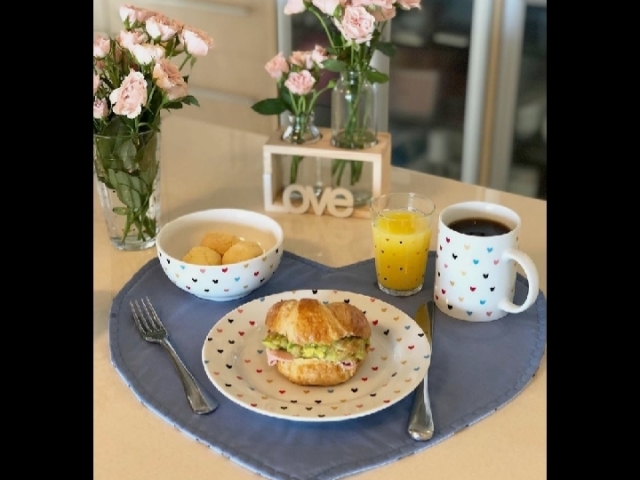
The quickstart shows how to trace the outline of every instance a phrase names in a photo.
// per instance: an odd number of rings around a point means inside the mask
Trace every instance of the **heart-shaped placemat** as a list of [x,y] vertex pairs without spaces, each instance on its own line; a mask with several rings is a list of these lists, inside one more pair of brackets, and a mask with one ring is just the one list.
[[[534,305],[523,313],[509,315],[493,322],[473,323],[452,319],[436,309],[434,328],[434,347],[429,374],[430,393],[435,425],[434,437],[426,442],[416,442],[409,437],[406,428],[414,394],[379,412],[353,419],[325,423],[294,421],[266,416],[244,408],[223,396],[209,381],[202,363],[202,348],[209,330],[227,313],[249,301],[275,293],[298,289],[336,289],[376,297],[400,309],[413,318],[418,307],[432,296],[436,252],[430,252],[425,286],[422,292],[410,297],[391,297],[377,289],[373,259],[339,268],[327,267],[285,251],[279,268],[269,282],[243,299],[226,302],[216,302],[199,299],[179,289],[166,277],[158,260],[153,259],[140,269],[115,297],[111,306],[109,329],[112,362],[127,384],[141,401],[166,421],[211,449],[265,477],[280,480],[323,480],[339,478],[389,463],[429,447],[487,416],[516,397],[529,382],[539,366],[546,345],[546,299],[541,291]],[[161,346],[145,342],[140,336],[131,317],[130,301],[147,295],[168,329],[174,346],[199,382],[221,402],[215,413],[203,416],[194,414],[189,407],[182,386],[170,358]],[[527,280],[518,273],[514,301],[520,304],[526,296]]]

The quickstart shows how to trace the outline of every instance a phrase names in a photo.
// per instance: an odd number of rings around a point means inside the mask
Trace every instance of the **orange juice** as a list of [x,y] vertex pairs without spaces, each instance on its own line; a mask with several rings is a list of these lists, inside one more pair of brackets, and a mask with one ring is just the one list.
[[420,212],[399,209],[397,210],[386,210],[374,218],[372,223],[373,229],[374,254],[377,279],[381,288],[399,292],[413,292],[419,290],[423,285],[431,237],[431,228],[429,218]]

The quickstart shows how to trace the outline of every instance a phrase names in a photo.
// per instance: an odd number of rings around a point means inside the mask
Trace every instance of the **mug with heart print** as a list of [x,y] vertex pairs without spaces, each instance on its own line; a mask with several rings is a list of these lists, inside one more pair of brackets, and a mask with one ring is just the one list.
[[[510,313],[519,313],[529,308],[535,301],[539,292],[539,278],[537,269],[529,256],[519,250],[519,236],[521,228],[521,220],[518,214],[505,206],[481,201],[471,201],[450,205],[443,209],[439,215],[434,294],[434,302],[441,311],[456,319],[481,322],[496,320]],[[525,301],[519,305],[513,303],[516,279],[516,265],[520,265],[528,281],[528,291]]]

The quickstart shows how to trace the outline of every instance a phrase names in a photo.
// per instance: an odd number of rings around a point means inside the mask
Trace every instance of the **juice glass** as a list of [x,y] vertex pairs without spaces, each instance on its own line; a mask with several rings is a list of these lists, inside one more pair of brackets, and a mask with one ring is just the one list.
[[423,286],[432,231],[431,226],[432,215],[436,206],[428,197],[414,193],[389,193],[372,199],[370,203],[374,249],[374,256],[378,286],[385,293],[396,296],[408,296],[419,292]]

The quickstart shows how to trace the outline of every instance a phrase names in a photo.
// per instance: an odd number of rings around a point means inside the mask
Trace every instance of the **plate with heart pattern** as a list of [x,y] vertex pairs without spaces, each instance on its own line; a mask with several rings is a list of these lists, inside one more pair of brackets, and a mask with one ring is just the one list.
[[[378,412],[398,402],[414,390],[424,377],[430,363],[431,348],[421,328],[412,318],[397,308],[377,298],[350,292],[334,290],[294,290],[258,298],[232,310],[218,321],[206,336],[202,351],[202,359],[208,378],[221,393],[237,404],[257,413],[273,417],[296,421],[323,422],[347,420]],[[313,298],[325,303],[340,301],[350,303],[362,310],[370,322],[371,332],[369,353],[354,376],[344,383],[334,386],[300,386],[289,381],[278,372],[276,366],[268,366],[266,350],[262,342],[267,330],[264,322],[267,310],[279,300]]]

